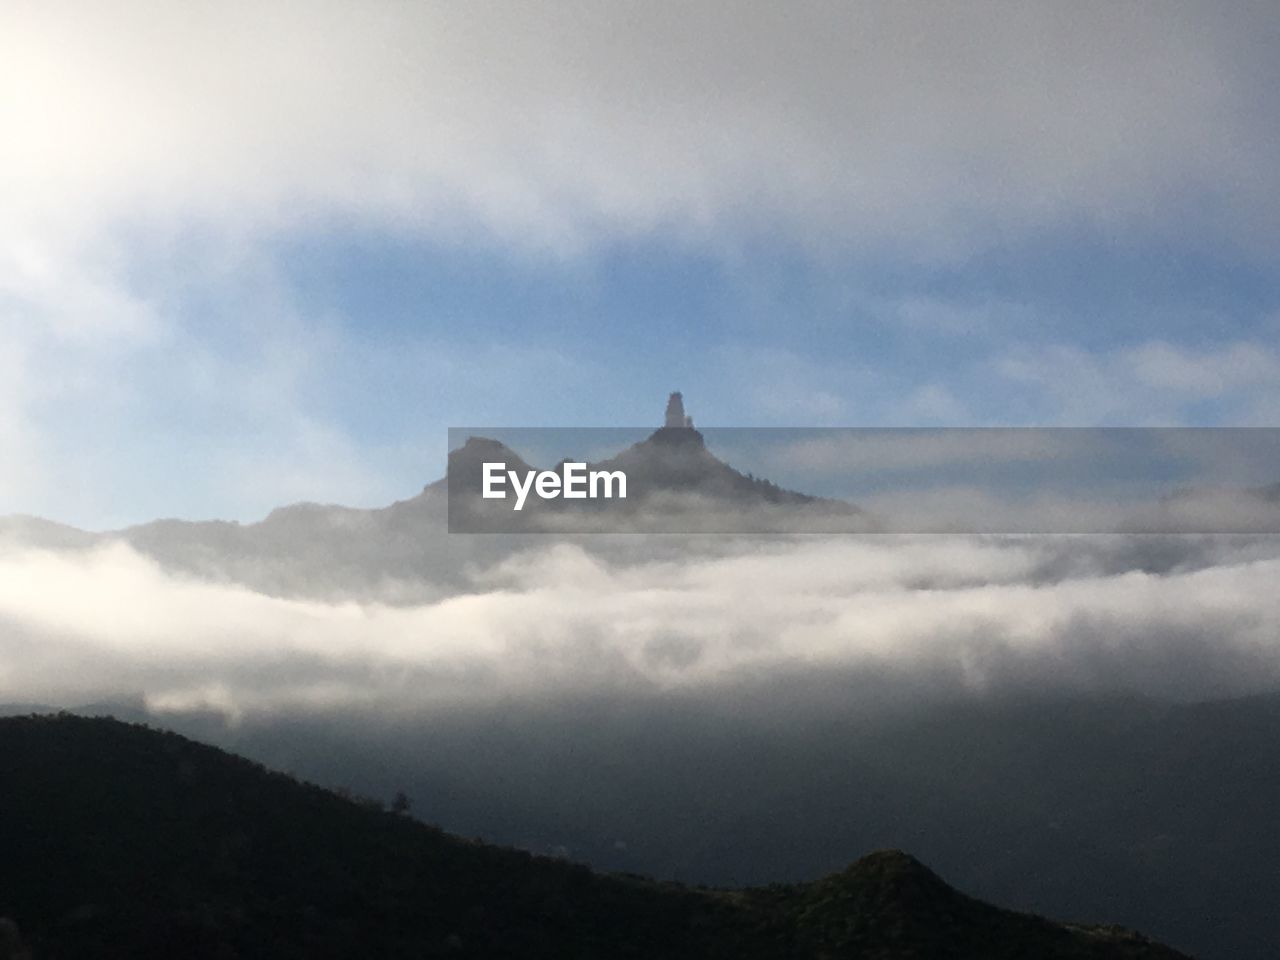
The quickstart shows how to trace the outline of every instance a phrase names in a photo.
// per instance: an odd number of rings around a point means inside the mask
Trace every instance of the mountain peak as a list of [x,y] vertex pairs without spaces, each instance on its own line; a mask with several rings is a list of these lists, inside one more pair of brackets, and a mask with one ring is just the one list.
[[681,447],[698,448],[705,447],[705,442],[701,433],[694,429],[692,417],[686,413],[681,392],[675,391],[669,395],[662,426],[651,435],[646,442],[668,447]]
[[501,441],[485,437],[469,436],[463,446],[450,452],[448,462],[448,469],[451,474],[461,474],[479,476],[482,464],[489,461],[506,462],[514,469],[525,471],[531,468],[522,458]]
[[469,436],[461,449],[462,451],[481,452],[485,453],[503,451],[507,449],[505,445],[499,441],[491,438],[475,436]]
[[932,906],[958,896],[940,877],[918,860],[901,850],[887,849],[870,853],[860,858],[842,871],[822,879],[815,884],[842,899],[858,899],[870,898],[880,904],[891,903],[897,906],[918,910],[927,905]]
[[683,403],[683,397],[680,391],[670,393],[664,419],[664,429],[692,429],[693,425],[692,417],[686,414]]

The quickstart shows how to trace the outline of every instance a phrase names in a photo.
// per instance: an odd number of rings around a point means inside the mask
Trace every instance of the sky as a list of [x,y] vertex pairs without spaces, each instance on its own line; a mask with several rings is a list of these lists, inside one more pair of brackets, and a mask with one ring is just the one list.
[[1280,83],[1280,11],[1273,3],[975,3],[954,7],[896,4],[647,3],[4,4],[0,27],[0,514],[28,512],[100,530],[161,516],[252,520],[299,499],[375,507],[411,495],[443,473],[448,426],[657,426],[668,390],[681,389],[698,424],[727,426],[1186,425],[1276,426],[1280,419]]

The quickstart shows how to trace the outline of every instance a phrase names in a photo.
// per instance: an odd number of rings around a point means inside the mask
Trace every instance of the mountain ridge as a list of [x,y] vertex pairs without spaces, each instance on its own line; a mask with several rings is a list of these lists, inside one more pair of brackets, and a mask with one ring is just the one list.
[[[817,525],[819,530],[847,529],[852,520],[857,530],[868,529],[871,520],[858,508],[846,502],[785,489],[770,481],[743,473],[709,451],[703,435],[692,427],[667,425],[606,459],[583,463],[586,472],[621,473],[626,477],[626,498],[580,499],[527,497],[517,513],[507,499],[492,500],[483,496],[485,463],[503,463],[503,471],[523,477],[534,469],[508,446],[490,438],[470,436],[462,446],[450,452],[447,479],[450,531],[468,533],[605,533],[628,532],[673,533],[753,533],[794,532]],[[568,459],[563,459],[548,471],[563,477]]]
[[879,851],[820,881],[738,890],[697,889],[630,876],[597,874],[575,864],[456,838],[367,800],[340,796],[181,736],[113,720],[61,715],[0,718],[0,774],[11,788],[0,794],[0,909],[25,935],[33,957],[342,957],[346,956],[756,958],[988,958],[1035,956],[1048,960],[1174,960],[1185,956],[1128,931],[1065,925],[983,904],[953,890],[919,862],[899,851]]
[[[414,495],[381,507],[363,508],[306,501],[277,507],[255,522],[162,518],[111,531],[91,532],[37,518],[21,516],[0,517],[0,540],[38,549],[85,550],[121,540],[169,571],[243,585],[275,597],[329,597],[336,594],[393,602],[420,600],[443,588],[468,589],[465,571],[469,563],[498,559],[513,548],[500,537],[450,537],[450,509],[467,511],[450,492],[450,476],[472,494],[479,490],[481,464],[494,459],[519,472],[533,469],[518,453],[496,439],[475,436],[450,453],[450,470]],[[723,520],[770,518],[769,510],[788,512],[779,518],[784,528],[795,519],[792,508],[819,524],[825,518],[858,516],[855,506],[791,491],[742,473],[712,454],[694,428],[660,427],[642,441],[592,465],[593,469],[627,469],[635,499],[603,520],[594,518],[599,530],[626,529],[626,521],[644,512],[650,494],[660,502],[656,512],[675,510],[677,532],[730,532],[720,525]],[[516,530],[573,534],[574,526],[540,525],[554,510],[530,509]],[[503,508],[498,529],[511,532],[509,506]],[[592,532],[592,517],[580,532]],[[695,522],[706,507],[705,524]]]

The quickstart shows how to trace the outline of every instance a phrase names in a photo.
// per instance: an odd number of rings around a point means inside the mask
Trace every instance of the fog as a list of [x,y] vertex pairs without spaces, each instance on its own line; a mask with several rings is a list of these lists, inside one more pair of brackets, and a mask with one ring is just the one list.
[[169,570],[120,539],[79,550],[38,549],[11,541],[0,549],[0,700],[62,704],[139,696],[153,710],[215,710],[232,717],[295,708],[366,705],[394,711],[515,697],[542,700],[587,692],[701,690],[748,682],[768,674],[859,670],[913,679],[947,691],[998,692],[1011,690],[1124,691],[1188,700],[1264,690],[1280,678],[1275,626],[1280,622],[1280,544],[1268,538],[885,537],[705,538],[679,548],[675,538],[588,538],[562,543],[538,537],[512,540],[488,562],[470,562],[457,584],[437,583],[422,602],[270,595],[236,582]]

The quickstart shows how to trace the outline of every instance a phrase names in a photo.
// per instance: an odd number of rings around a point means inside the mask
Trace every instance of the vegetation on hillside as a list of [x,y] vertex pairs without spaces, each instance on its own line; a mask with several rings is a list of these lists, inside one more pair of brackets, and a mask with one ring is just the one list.
[[1012,957],[1174,960],[1179,954],[1123,931],[1069,927],[995,908],[962,896],[906,854],[886,851],[863,858],[843,873],[813,883],[737,891],[699,890],[637,878],[596,874],[582,866],[452,837],[406,816],[407,797],[391,811],[298,781],[222,751],[146,727],[64,715],[0,718],[0,915],[18,926],[26,947],[5,946],[11,957],[26,948],[36,958],[285,958],[366,957],[591,958],[991,958]]

